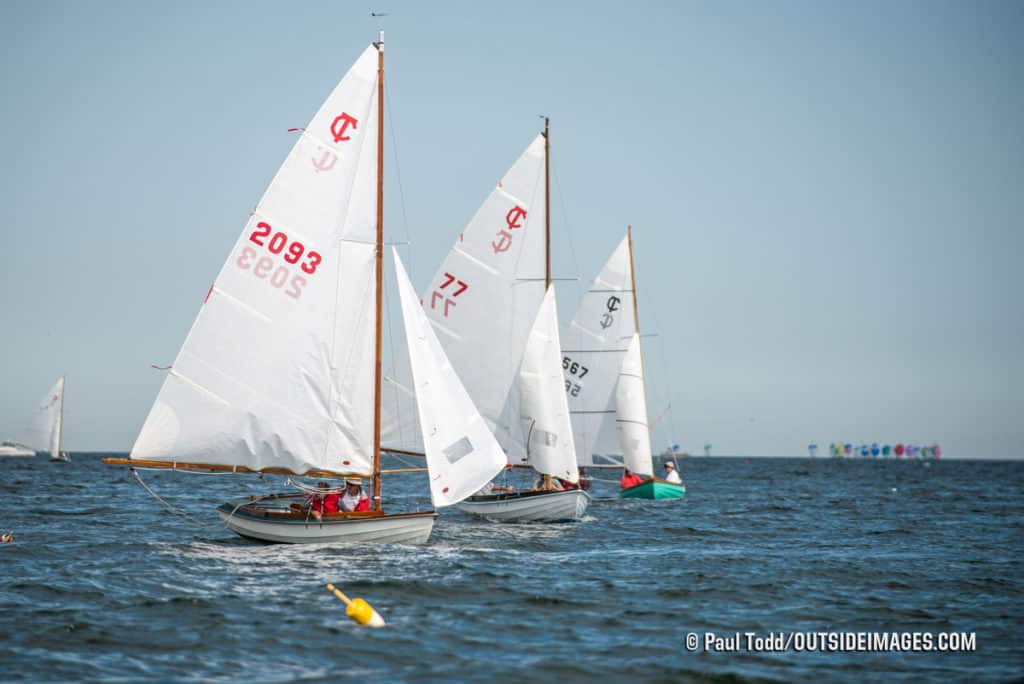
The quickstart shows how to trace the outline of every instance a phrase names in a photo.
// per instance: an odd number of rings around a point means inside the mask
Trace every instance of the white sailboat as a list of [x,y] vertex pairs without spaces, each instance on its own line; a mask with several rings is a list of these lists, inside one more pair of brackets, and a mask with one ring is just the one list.
[[608,466],[625,468],[640,476],[644,484],[624,490],[623,496],[645,498],[677,498],[685,493],[685,486],[655,478],[651,450],[633,259],[631,226],[586,293],[570,326],[563,358],[563,369],[573,422],[577,460],[580,466],[595,467]]
[[[554,290],[550,286],[548,183],[549,128],[546,122],[544,134],[538,135],[495,187],[457,239],[422,298],[423,307],[462,382],[505,451],[510,466],[533,468],[544,479],[540,490],[477,495],[463,502],[459,508],[487,518],[505,521],[556,521],[581,519],[590,497],[579,489],[555,490],[555,477],[573,485],[578,482],[568,410],[560,377],[558,329]],[[384,444],[395,451],[415,453],[421,449],[420,430],[408,406],[416,394],[408,383],[408,371],[398,359],[386,386]]]
[[[217,509],[226,526],[242,536],[273,542],[426,542],[436,517],[434,511],[384,513],[381,497],[380,431],[383,235],[383,36],[363,52],[305,129],[258,204],[209,293],[127,459],[104,459],[112,464],[373,479],[370,511],[325,513],[317,519],[289,505],[298,495],[274,495],[225,503]],[[436,339],[421,332],[407,336],[415,380],[431,386],[435,402],[418,404],[422,423],[434,428],[425,452],[434,506],[455,504],[491,479],[505,464],[495,441],[480,434],[481,419],[443,357]],[[416,330],[424,326],[405,310],[406,325]],[[399,264],[400,290],[409,288]]]
[[0,456],[34,456],[38,453],[49,453],[52,461],[69,461],[66,452],[61,451],[62,437],[62,421],[65,378],[63,375],[47,393],[40,402],[36,411],[22,437],[16,442],[4,442],[0,447]]

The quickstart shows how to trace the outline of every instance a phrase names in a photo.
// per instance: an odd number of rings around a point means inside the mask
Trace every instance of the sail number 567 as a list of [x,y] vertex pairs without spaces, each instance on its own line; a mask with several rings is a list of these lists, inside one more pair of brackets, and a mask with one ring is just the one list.
[[563,357],[563,369],[568,370],[573,375],[577,376],[581,379],[587,374],[588,368],[574,361],[569,357]]

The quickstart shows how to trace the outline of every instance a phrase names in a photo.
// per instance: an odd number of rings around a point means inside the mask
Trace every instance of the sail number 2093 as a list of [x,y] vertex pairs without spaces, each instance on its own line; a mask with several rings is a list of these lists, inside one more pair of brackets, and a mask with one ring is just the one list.
[[[279,289],[284,288],[284,293],[290,297],[299,299],[307,283],[306,276],[299,274],[293,274],[289,266],[276,263],[274,257],[267,255],[260,255],[259,250],[249,245],[244,245],[236,261],[236,265],[244,270],[249,270],[258,278],[266,280],[274,287]],[[267,222],[259,222],[249,237],[249,242],[259,246],[274,255],[282,255],[286,264],[295,265],[304,273],[312,276],[323,259],[317,251],[307,251],[301,242],[289,241],[287,235],[279,231],[275,232]]]

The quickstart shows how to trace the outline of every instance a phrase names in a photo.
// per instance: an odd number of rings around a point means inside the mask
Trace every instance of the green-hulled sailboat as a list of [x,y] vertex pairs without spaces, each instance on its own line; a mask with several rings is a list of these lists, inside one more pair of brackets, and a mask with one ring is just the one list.
[[621,463],[614,457],[613,467],[624,467],[646,479],[642,484],[622,490],[621,497],[628,498],[661,499],[678,498],[685,496],[685,485],[655,477],[649,430],[642,354],[641,350],[631,232],[631,226],[587,291],[564,340],[563,363],[566,390],[572,415],[577,461],[580,466],[601,467],[605,464],[594,463],[594,453],[621,454]]

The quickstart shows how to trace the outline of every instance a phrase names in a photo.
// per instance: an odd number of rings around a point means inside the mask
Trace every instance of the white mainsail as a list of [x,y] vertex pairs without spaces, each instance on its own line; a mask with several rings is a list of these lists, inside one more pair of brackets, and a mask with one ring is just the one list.
[[54,384],[40,402],[36,411],[19,442],[37,452],[44,452],[49,451],[51,457],[58,458],[60,453],[62,434],[62,414],[65,377],[61,376]]
[[132,449],[131,459],[246,466],[253,470],[277,466],[301,473],[313,469],[365,474],[371,472],[373,456],[375,287],[378,53],[372,45],[365,50],[306,127],[260,201],[221,270],[170,371]]
[[616,421],[620,447],[625,467],[640,475],[653,476],[653,464],[651,450],[639,333],[634,333],[622,363],[615,391]]
[[519,395],[522,432],[526,437],[527,449],[526,462],[540,473],[554,476],[574,482],[578,482],[578,473],[570,414],[560,370],[561,349],[554,286],[549,286],[540,306],[528,338],[514,393]]
[[[460,235],[422,297],[424,311],[434,328],[450,361],[481,415],[513,462],[521,462],[526,454],[525,435],[520,429],[519,403],[508,399],[515,382],[528,335],[545,292],[545,140],[540,134],[506,173]],[[407,359],[402,354],[395,359],[384,388],[382,442],[385,446],[417,451],[422,450]]]
[[577,460],[580,465],[592,465],[594,454],[620,454],[615,421],[615,389],[631,338],[635,333],[635,301],[633,289],[628,237],[624,237],[585,294],[566,335],[562,361],[566,390],[573,423]]
[[453,505],[472,495],[500,472],[506,465],[505,454],[476,408],[452,367],[421,305],[397,252],[393,249],[407,343],[415,383],[419,420],[425,428],[423,434],[433,505],[437,507]]

